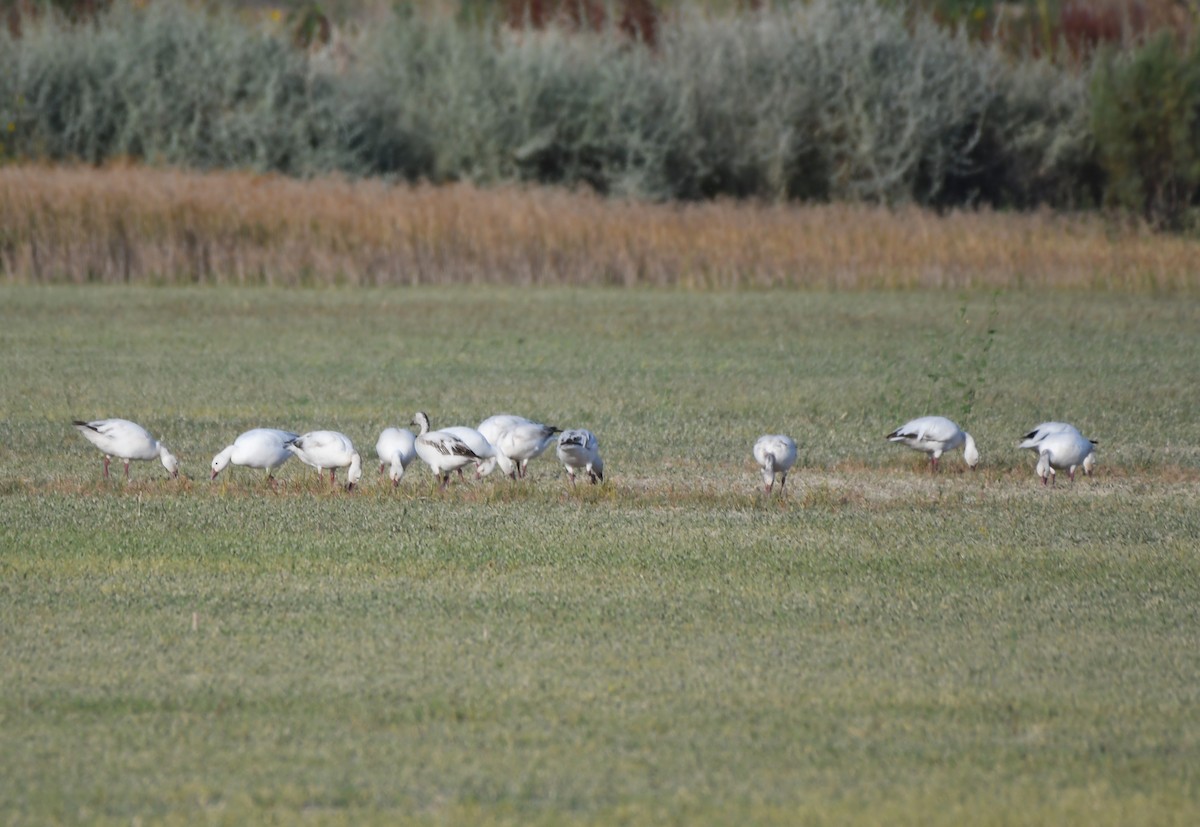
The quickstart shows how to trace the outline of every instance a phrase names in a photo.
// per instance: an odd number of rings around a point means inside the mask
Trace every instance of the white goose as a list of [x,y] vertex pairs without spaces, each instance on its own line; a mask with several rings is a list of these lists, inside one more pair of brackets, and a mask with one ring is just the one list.
[[586,471],[592,484],[603,481],[604,464],[599,452],[599,441],[591,431],[584,429],[570,429],[562,432],[558,439],[556,451],[557,456],[566,469],[570,483],[574,487],[576,474],[580,470]]
[[304,434],[286,443],[288,449],[304,463],[314,468],[321,474],[325,469],[329,470],[331,484],[336,483],[336,468],[347,467],[347,490],[351,491],[362,476],[361,459],[350,439],[342,433],[326,430],[319,430]]
[[1041,477],[1043,485],[1047,484],[1048,480],[1056,482],[1056,470],[1066,469],[1072,482],[1074,481],[1076,468],[1083,466],[1086,474],[1091,475],[1090,459],[1093,463],[1094,447],[1093,442],[1079,433],[1075,428],[1048,433],[1036,444],[1039,457],[1035,472]]
[[[520,416],[509,414],[498,414],[489,417],[481,422],[477,429],[494,447],[498,445],[501,435],[510,428],[520,424],[534,424],[532,421]],[[486,476],[498,465],[506,476],[513,476],[515,472],[515,463],[497,449],[493,458],[487,460],[479,467],[478,472],[481,476]]]
[[966,463],[973,471],[980,458],[974,439],[950,419],[940,416],[927,416],[915,419],[894,430],[886,438],[891,441],[902,443],[915,450],[922,451],[929,454],[932,472],[937,472],[939,465],[939,460],[943,453],[962,447]]
[[420,428],[415,443],[416,455],[430,467],[439,480],[441,490],[447,488],[451,472],[481,459],[462,438],[446,431],[431,431],[428,415],[419,411],[414,417],[411,424]]
[[776,474],[781,474],[779,493],[783,494],[788,472],[797,459],[797,448],[793,439],[784,435],[762,435],[754,443],[752,454],[761,467],[762,478],[767,492],[771,492]]
[[415,443],[415,435],[407,429],[388,427],[381,432],[376,444],[376,452],[380,462],[380,474],[390,464],[389,476],[394,486],[398,485],[408,466],[416,456]]
[[[474,462],[476,469],[476,479],[482,478],[495,467],[497,453],[493,445],[479,430],[465,426],[449,426],[439,430],[455,435],[465,442],[480,459]],[[460,478],[463,470],[459,468]]]
[[[1043,439],[1052,434],[1067,432],[1083,435],[1074,425],[1063,422],[1044,422],[1037,425],[1023,436],[1017,448],[1031,450],[1036,454],[1040,454],[1039,444]],[[1095,461],[1094,451],[1088,453],[1083,462],[1082,467],[1086,475],[1091,476]],[[1097,440],[1087,440],[1093,445],[1098,444]]]
[[260,428],[246,431],[237,437],[234,442],[215,455],[211,464],[211,480],[215,480],[221,471],[231,464],[240,466],[267,470],[267,480],[273,482],[273,472],[293,456],[292,452],[287,449],[286,444],[297,438],[298,434],[285,430]]
[[495,444],[498,453],[502,454],[513,464],[509,475],[524,478],[529,461],[543,453],[562,429],[556,427],[534,422],[516,423],[503,431]]
[[165,445],[153,438],[145,428],[129,420],[114,418],[86,422],[74,419],[73,424],[86,439],[104,453],[103,476],[108,480],[110,460],[115,457],[123,461],[126,479],[129,479],[130,460],[145,461],[159,459],[164,467],[172,477],[177,478],[179,474],[179,462]]

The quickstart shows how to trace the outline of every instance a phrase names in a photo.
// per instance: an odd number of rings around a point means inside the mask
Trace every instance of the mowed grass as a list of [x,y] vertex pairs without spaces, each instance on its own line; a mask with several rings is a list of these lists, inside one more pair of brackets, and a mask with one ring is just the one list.
[[[1200,558],[1200,303],[1194,296],[917,292],[863,294],[489,289],[327,290],[12,288],[0,289],[0,808],[5,823],[630,824],[1192,824],[1200,814]],[[421,408],[438,424],[471,423],[504,410],[598,433],[608,468],[606,485],[571,490],[549,456],[533,460],[530,479],[464,481],[439,494],[419,463],[397,490],[377,479],[372,446],[381,426],[405,424]],[[278,492],[243,468],[208,482],[208,460],[243,428],[343,429],[363,451],[367,472],[360,492],[331,491],[295,462],[283,468]],[[100,480],[100,455],[70,428],[70,419],[121,415],[143,422],[179,455],[187,479],[171,482],[157,463],[135,463],[132,482]],[[1048,418],[1072,420],[1100,443],[1098,476],[1043,489],[1015,442],[1026,427]],[[932,478],[922,457],[882,438],[908,417],[936,411],[954,417],[978,439],[984,465],[968,474],[955,453]],[[756,435],[780,430],[797,438],[801,457],[783,498],[764,497],[748,452]]]

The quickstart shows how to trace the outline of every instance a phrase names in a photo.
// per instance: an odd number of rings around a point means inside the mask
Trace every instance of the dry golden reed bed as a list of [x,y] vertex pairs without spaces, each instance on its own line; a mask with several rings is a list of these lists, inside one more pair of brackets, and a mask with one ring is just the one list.
[[1035,287],[1174,290],[1200,287],[1200,241],[1112,223],[1097,215],[1011,214],[988,211],[935,214],[918,209],[844,205],[812,206],[715,203],[656,205],[551,189],[408,185],[330,178],[306,181],[241,172],[197,173],[130,166],[92,167],[7,166],[0,169],[0,279],[9,283],[110,283],[333,284],[374,285],[484,283],[527,285],[647,285],[700,287],[792,286],[843,289],[935,287]]

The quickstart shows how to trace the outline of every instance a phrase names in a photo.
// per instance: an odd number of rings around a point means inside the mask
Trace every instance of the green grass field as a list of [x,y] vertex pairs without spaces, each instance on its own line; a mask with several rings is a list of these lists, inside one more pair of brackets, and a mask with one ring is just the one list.
[[[1200,821],[1200,304],[1194,295],[906,292],[866,293],[467,289],[328,290],[0,287],[0,822],[7,824],[989,824],[1186,825]],[[608,481],[571,490],[550,455],[533,461],[529,479],[455,482],[442,494],[419,463],[394,490],[370,462],[379,428],[406,424],[418,408],[439,424],[471,424],[504,410],[600,435]],[[359,492],[330,491],[297,462],[283,467],[278,492],[243,468],[208,482],[207,462],[242,430],[257,426],[342,429],[360,446],[367,471]],[[107,415],[137,419],[173,448],[188,479],[169,481],[158,463],[135,463],[132,482],[100,480],[101,456],[68,423]],[[1043,489],[1016,438],[1042,419],[1069,419],[1099,442],[1097,476]],[[984,461],[972,474],[951,454],[932,478],[922,456],[882,439],[908,417],[944,412],[975,435]],[[801,449],[784,498],[765,498],[749,453],[755,436],[789,432]]]

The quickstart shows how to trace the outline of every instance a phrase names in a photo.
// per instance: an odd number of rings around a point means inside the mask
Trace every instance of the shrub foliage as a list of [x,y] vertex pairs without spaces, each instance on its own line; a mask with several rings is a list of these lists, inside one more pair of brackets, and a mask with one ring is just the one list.
[[600,192],[664,200],[730,196],[782,200],[840,200],[882,203],[1091,206],[1102,198],[1176,221],[1196,187],[1196,57],[1181,58],[1165,40],[1105,61],[1095,74],[1086,60],[1068,65],[1012,55],[892,2],[819,0],[718,16],[684,6],[644,30],[615,15],[589,23],[561,17],[519,25],[505,6],[455,18],[399,6],[371,24],[299,39],[291,25],[163,2],[116,2],[82,24],[47,13],[0,37],[0,160],[38,158],[101,161],[119,156],[197,168],[236,167],[308,176],[329,172],[420,180],[586,185]]
[[1200,49],[1180,50],[1170,36],[1163,34],[1131,54],[1108,55],[1095,75],[1093,95],[1094,121],[1100,157],[1108,177],[1107,199],[1113,204],[1139,211],[1148,221],[1167,228],[1181,228],[1200,197]]

